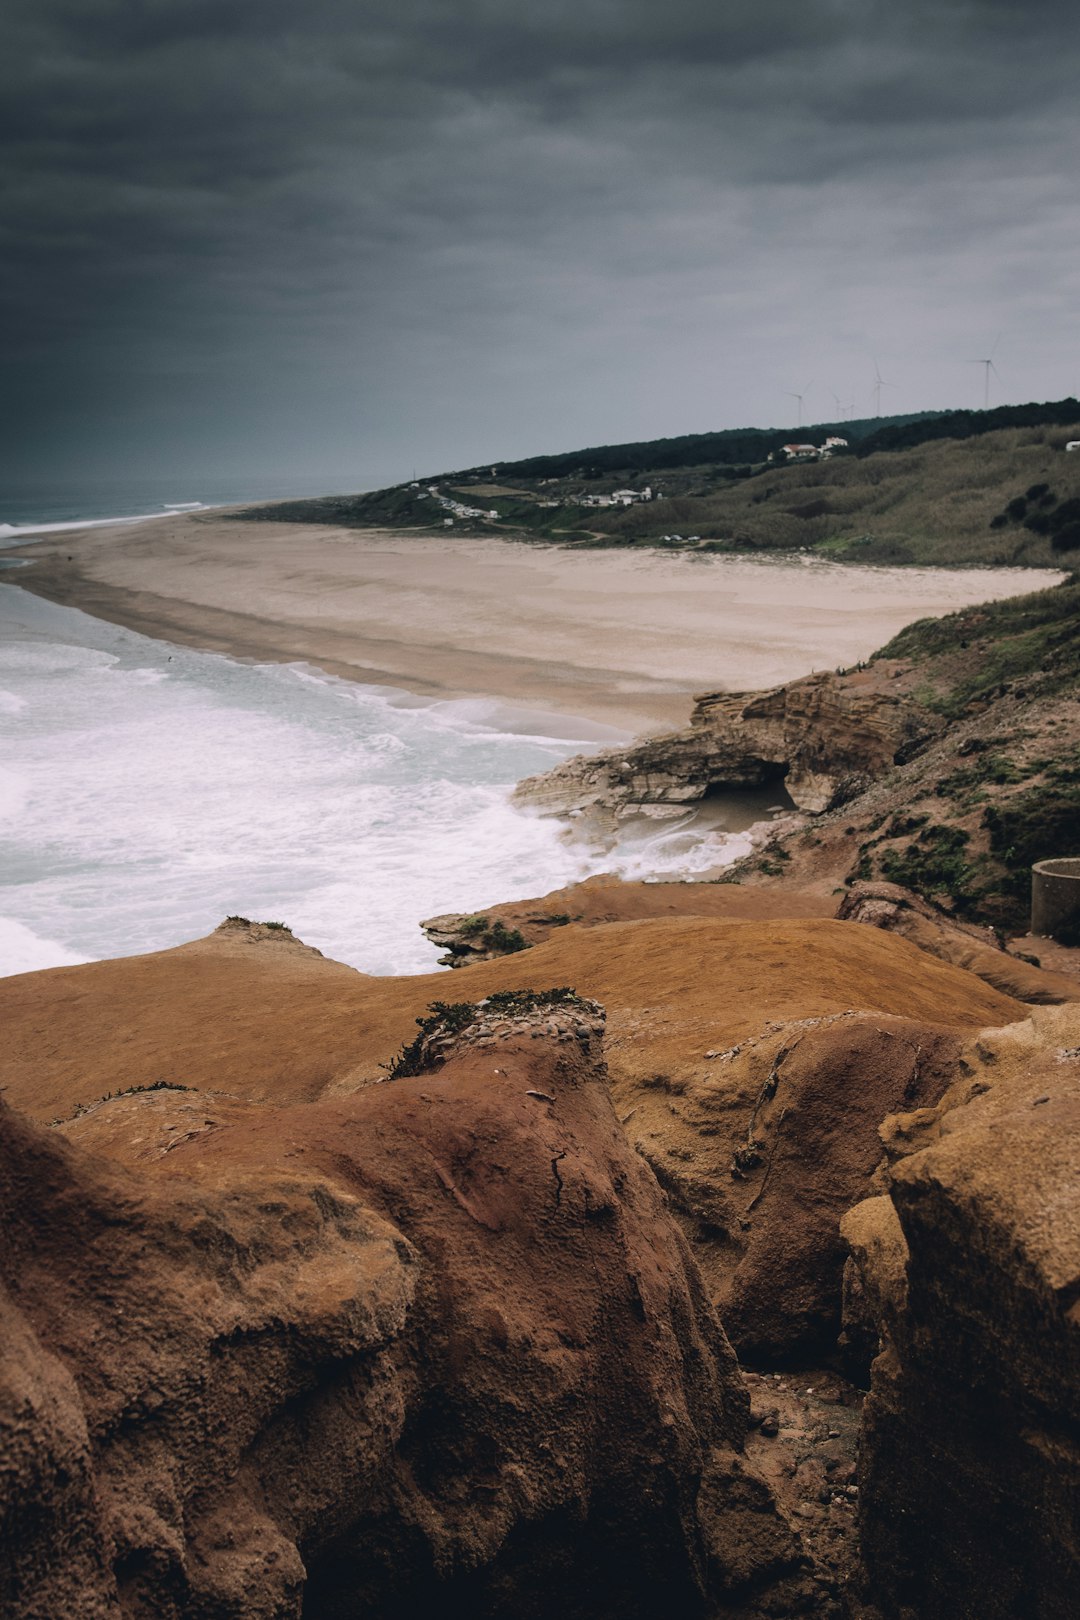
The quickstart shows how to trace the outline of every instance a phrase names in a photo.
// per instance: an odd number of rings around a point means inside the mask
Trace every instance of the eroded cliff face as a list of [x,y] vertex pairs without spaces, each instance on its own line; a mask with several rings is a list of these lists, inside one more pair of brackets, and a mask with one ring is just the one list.
[[744,1616],[829,1614],[831,1599],[807,1577],[800,1543],[742,1454],[748,1402],[730,1349],[652,1175],[618,1128],[598,1051],[600,1010],[575,999],[521,1013],[485,1011],[416,1053],[418,1070],[337,1100],[281,1107],[169,1089],[112,1097],[50,1132],[3,1108],[0,1126],[0,1276],[2,1280],[0,1605],[7,1620],[136,1616],[141,1620],[331,1620],[421,1614],[636,1616],[714,1611]]
[[984,1034],[962,1055],[961,1077],[936,1108],[892,1117],[881,1132],[892,1162],[881,1195],[856,1207],[843,1222],[854,1258],[848,1293],[857,1337],[869,1322],[880,1343],[865,1411],[861,1451],[861,1534],[875,1599],[891,1617],[1065,1620],[1075,1614],[1080,1573],[1080,1179],[1076,1173],[1080,1127],[1080,1012],[1075,1005],[1037,1009],[1026,1022]]
[[689,729],[646,740],[630,748],[577,757],[518,785],[517,802],[554,814],[623,820],[630,817],[674,814],[705,797],[711,789],[759,786],[780,779],[798,809],[819,814],[847,801],[939,729],[943,723],[909,696],[903,678],[908,666],[892,661],[881,661],[852,673],[819,672],[774,690],[751,693],[714,693],[697,697]]

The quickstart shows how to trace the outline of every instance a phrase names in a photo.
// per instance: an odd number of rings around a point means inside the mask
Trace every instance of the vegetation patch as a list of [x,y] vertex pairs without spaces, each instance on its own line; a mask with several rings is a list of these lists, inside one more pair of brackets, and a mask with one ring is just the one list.
[[[939,619],[918,621],[902,631],[874,657],[906,660],[943,669],[943,684],[939,690],[931,683],[919,695],[924,704],[952,720],[1000,693],[1004,687],[1037,679],[1040,691],[1049,694],[1075,682],[1080,674],[1080,580],[1075,574],[1057,587],[972,608]],[[944,671],[959,664],[955,679],[948,679]],[[972,752],[986,745],[971,741]]]
[[83,1103],[77,1103],[70,1115],[53,1119],[50,1123],[55,1126],[80,1117],[101,1103],[132,1095],[165,1091],[185,1092],[195,1092],[198,1088],[163,1079],[147,1083],[138,1083],[109,1092],[94,1100]]
[[474,914],[462,920],[457,930],[462,939],[479,948],[497,955],[513,954],[529,948],[529,944],[519,929],[508,929],[501,919],[491,922],[486,915]]
[[542,991],[529,989],[496,992],[477,1003],[436,1001],[430,1004],[427,1016],[416,1019],[418,1034],[411,1042],[404,1044],[391,1064],[386,1066],[389,1079],[409,1078],[425,1072],[431,1065],[428,1049],[432,1040],[457,1034],[492,1014],[503,1017],[520,1017],[552,1007],[575,1005],[585,1010],[587,1005],[574,989],[566,986]]
[[989,834],[990,850],[1005,869],[1001,885],[1003,894],[1021,903],[1024,910],[1017,913],[1017,920],[1026,921],[1026,907],[1030,898],[1030,868],[1038,861],[1080,853],[1080,781],[1049,780],[985,808],[983,822]]
[[932,824],[923,829],[916,840],[901,852],[886,850],[879,857],[881,876],[928,898],[946,897],[959,909],[965,909],[972,899],[972,869],[967,852],[969,834],[960,827]]
[[1018,784],[1028,779],[1032,772],[1004,755],[988,752],[978,757],[975,763],[941,778],[936,785],[936,793],[942,797],[950,797],[972,805],[987,796],[984,790],[987,785],[1001,786]]

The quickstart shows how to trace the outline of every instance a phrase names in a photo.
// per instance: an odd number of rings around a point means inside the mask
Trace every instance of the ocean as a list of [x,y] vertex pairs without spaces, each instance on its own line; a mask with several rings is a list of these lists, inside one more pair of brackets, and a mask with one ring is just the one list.
[[[8,566],[0,584],[0,974],[167,948],[207,933],[230,914],[283,922],[325,954],[373,974],[430,972],[439,954],[418,929],[419,919],[447,911],[476,911],[496,901],[539,895],[603,869],[631,876],[686,876],[734,858],[748,847],[746,835],[687,821],[646,826],[609,856],[568,843],[558,822],[515,810],[508,801],[513,783],[574,753],[624,739],[610,728],[553,716],[550,725],[484,700],[434,701],[344,681],[298,664],[252,664],[172,646],[39,599],[17,587],[17,568]],[[742,829],[777,796],[775,788],[735,807],[728,826]]]
[[229,505],[324,495],[338,488],[355,491],[365,486],[318,476],[303,479],[289,478],[202,476],[185,475],[170,477],[129,477],[122,480],[98,478],[39,481],[5,481],[0,490],[0,547],[17,543],[20,533],[84,527],[89,523],[109,523],[166,514],[169,508]]

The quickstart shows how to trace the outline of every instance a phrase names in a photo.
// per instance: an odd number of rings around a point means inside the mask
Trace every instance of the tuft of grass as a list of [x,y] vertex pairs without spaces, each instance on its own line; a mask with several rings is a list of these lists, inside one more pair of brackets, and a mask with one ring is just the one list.
[[566,986],[542,991],[529,989],[495,992],[480,1003],[435,1001],[429,1005],[427,1017],[416,1018],[419,1033],[403,1047],[387,1067],[388,1079],[410,1078],[424,1072],[432,1065],[425,1049],[433,1037],[453,1035],[466,1029],[486,1015],[520,1016],[549,1007],[571,1004],[585,1005],[574,989]]
[[87,1102],[77,1103],[70,1115],[54,1118],[50,1123],[55,1126],[80,1117],[100,1103],[131,1095],[164,1091],[195,1092],[198,1088],[163,1079],[159,1079],[153,1082],[135,1084],[105,1093],[100,1097]]

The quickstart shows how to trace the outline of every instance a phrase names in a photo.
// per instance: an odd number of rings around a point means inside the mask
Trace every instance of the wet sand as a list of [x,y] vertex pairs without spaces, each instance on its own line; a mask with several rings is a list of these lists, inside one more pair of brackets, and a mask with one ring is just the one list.
[[238,521],[217,513],[49,536],[6,553],[30,559],[32,566],[10,573],[10,582],[108,621],[176,643],[259,661],[305,661],[335,675],[434,697],[482,696],[544,711],[583,716],[632,733],[684,724],[697,691],[757,689],[865,657],[914,619],[1048,585],[1061,577],[1044,571],[872,569],[829,564],[806,558],[758,559],[631,551],[578,551],[504,541]]

